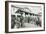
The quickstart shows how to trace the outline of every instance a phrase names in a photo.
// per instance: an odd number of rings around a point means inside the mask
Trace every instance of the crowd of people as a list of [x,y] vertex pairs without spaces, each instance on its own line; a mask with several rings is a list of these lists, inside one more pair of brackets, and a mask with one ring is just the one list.
[[[28,27],[31,26],[29,27],[33,26],[31,24],[37,25],[34,27],[39,26],[41,27],[41,21],[39,17],[38,16],[34,16],[29,14],[30,15],[17,15],[17,18],[15,15],[11,15],[12,19],[11,22],[11,26],[12,24],[11,28],[21,28]],[[27,26],[25,25],[28,24]],[[29,24],[30,24],[30,25],[29,26]]]

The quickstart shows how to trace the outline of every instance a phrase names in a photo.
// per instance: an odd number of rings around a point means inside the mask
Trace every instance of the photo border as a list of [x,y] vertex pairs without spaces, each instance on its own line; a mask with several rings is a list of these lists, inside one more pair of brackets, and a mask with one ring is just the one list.
[[[5,1],[5,33],[15,33],[26,32],[34,32],[41,31],[45,31],[45,3],[35,2],[30,2],[18,1]],[[14,2],[19,3],[23,3],[34,4],[43,4],[44,6],[44,29],[42,30],[34,30],[30,31],[32,30],[28,31],[21,31],[11,32],[7,31],[9,30],[8,24],[9,25],[8,21],[9,13],[8,15],[9,10],[8,12],[9,8],[8,10],[9,5],[8,7],[9,2],[16,3]]]

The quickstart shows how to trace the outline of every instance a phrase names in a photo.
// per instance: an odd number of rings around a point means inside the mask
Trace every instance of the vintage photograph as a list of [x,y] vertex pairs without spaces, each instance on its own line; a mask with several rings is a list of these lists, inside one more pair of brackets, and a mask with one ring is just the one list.
[[16,6],[12,5],[11,5],[11,11],[12,9],[11,14],[11,27],[12,29],[17,28],[32,28],[41,27],[42,25],[41,26],[42,20],[42,11],[40,10],[42,10],[41,6],[29,6],[25,5],[27,6],[21,5],[23,6],[19,5]]
[[31,30],[29,31],[36,30],[44,30],[44,4],[40,3],[42,4],[38,3],[34,4],[36,3],[33,3],[29,2],[31,3],[26,2],[28,3],[24,2],[26,3],[22,2],[24,3],[19,2],[21,3],[17,2],[9,2],[8,6],[9,4],[9,26],[8,24],[9,28],[9,32],[13,31],[11,32],[16,31],[14,32],[19,31],[26,31]]

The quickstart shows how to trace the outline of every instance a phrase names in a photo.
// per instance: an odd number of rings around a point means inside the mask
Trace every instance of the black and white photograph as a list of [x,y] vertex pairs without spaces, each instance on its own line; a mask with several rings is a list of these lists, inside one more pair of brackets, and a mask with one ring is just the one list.
[[31,2],[33,3],[29,2],[31,3],[25,2],[8,2],[8,17],[9,15],[8,19],[9,23],[8,21],[8,26],[9,32],[24,31],[32,31],[35,30],[33,31],[38,30],[44,30],[44,2],[43,4],[41,3],[35,3]]

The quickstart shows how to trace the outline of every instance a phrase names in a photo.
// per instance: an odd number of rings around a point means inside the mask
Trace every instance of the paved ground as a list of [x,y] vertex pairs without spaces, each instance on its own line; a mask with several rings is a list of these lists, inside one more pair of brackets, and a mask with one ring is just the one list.
[[[24,23],[22,28],[36,28],[41,26],[38,26],[35,24],[28,23]],[[14,30],[17,26],[15,24]],[[21,28],[21,27],[20,26],[20,28]]]
[[27,28],[25,27],[29,28],[40,27],[34,24],[28,23],[26,23],[24,24],[25,28]]

